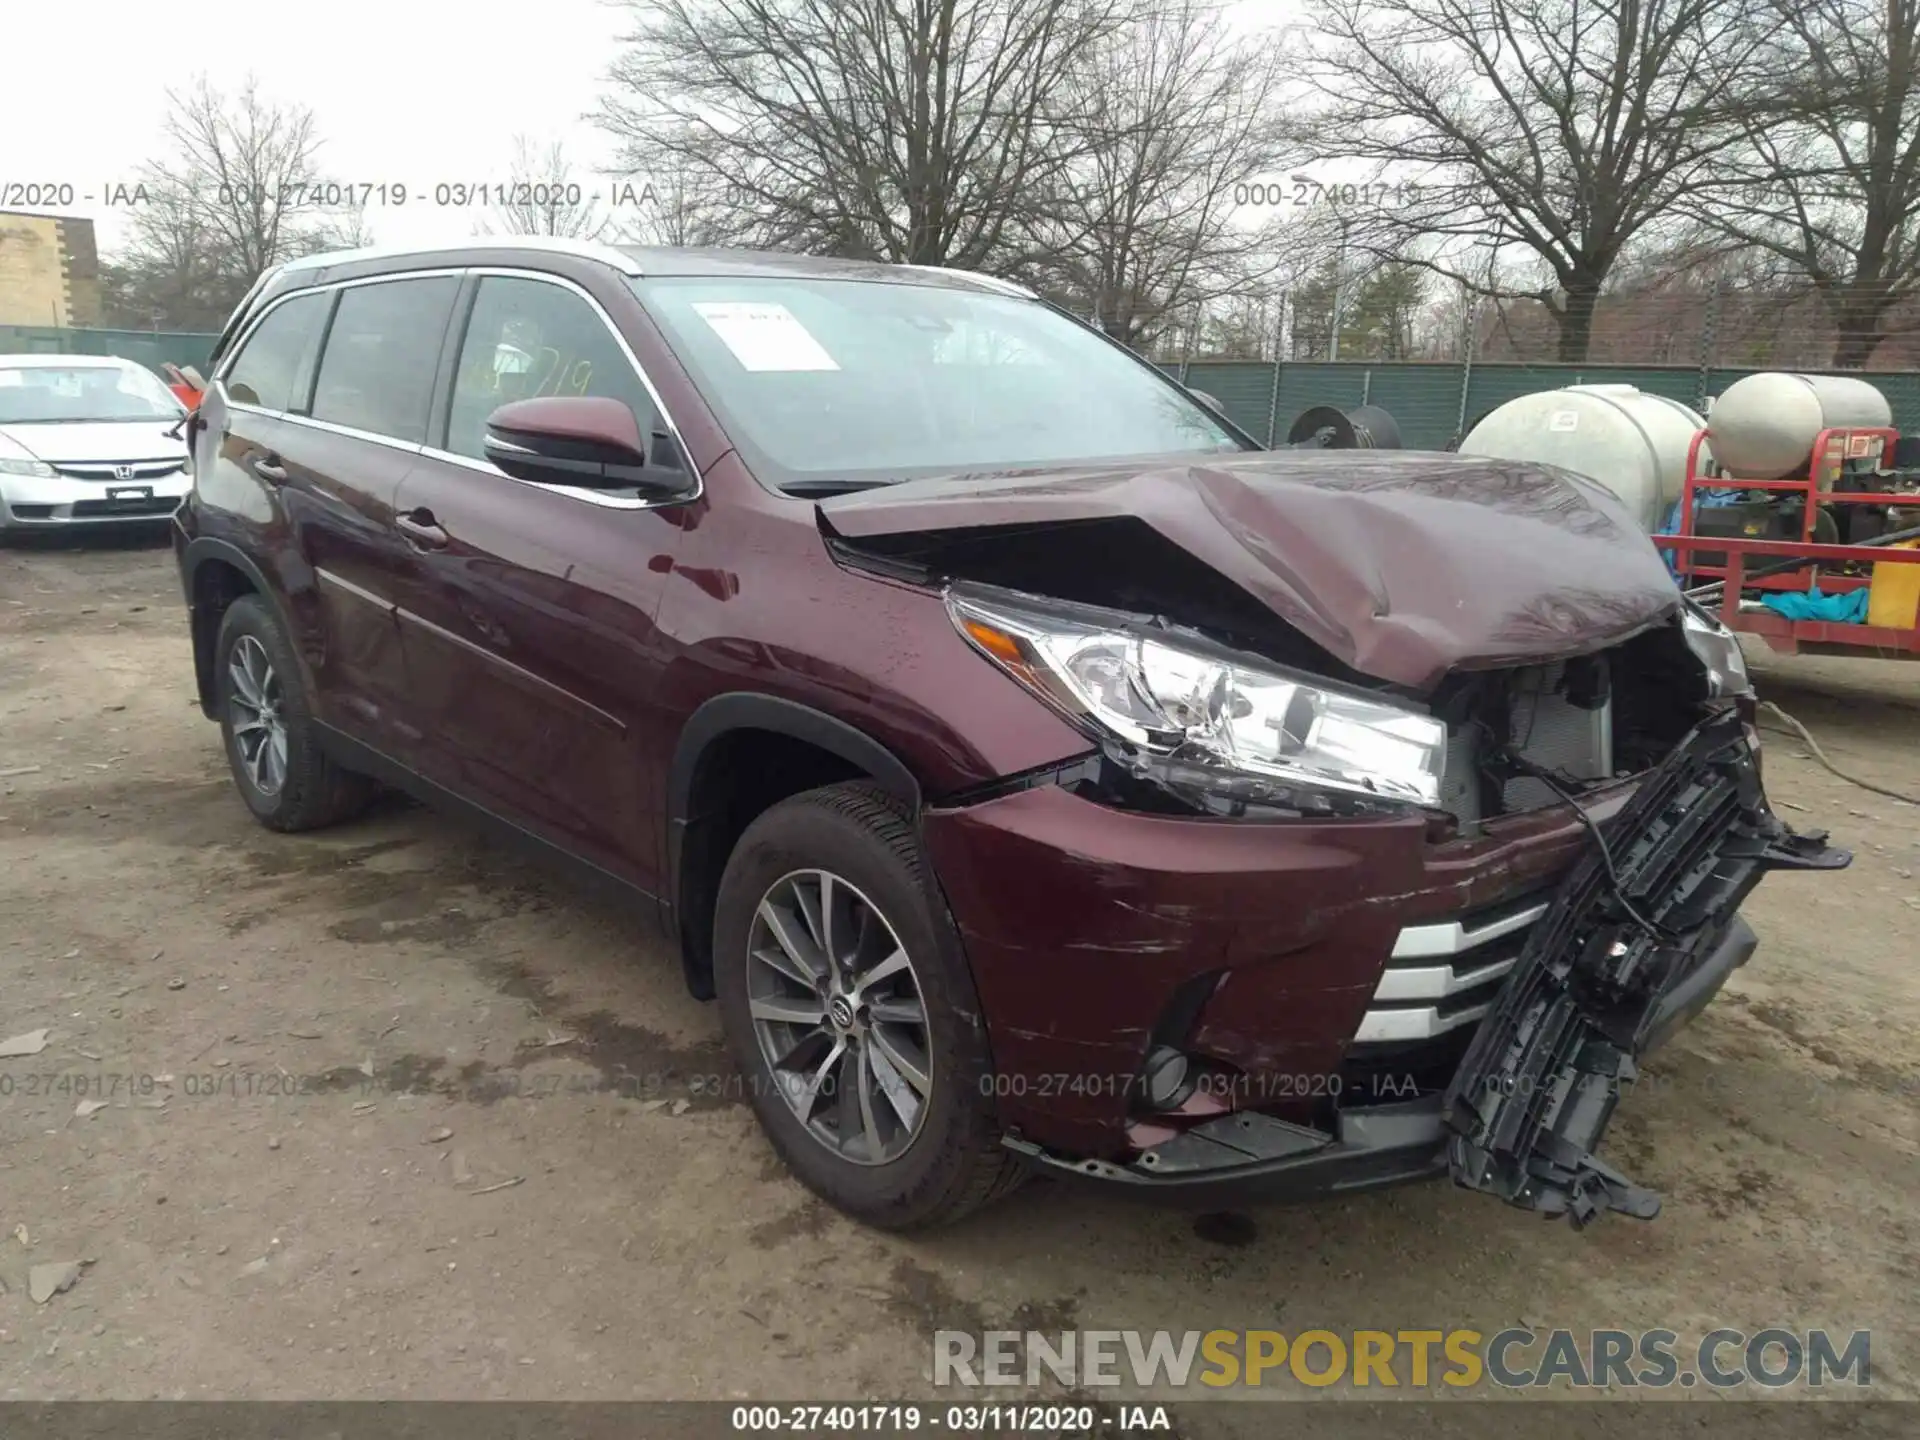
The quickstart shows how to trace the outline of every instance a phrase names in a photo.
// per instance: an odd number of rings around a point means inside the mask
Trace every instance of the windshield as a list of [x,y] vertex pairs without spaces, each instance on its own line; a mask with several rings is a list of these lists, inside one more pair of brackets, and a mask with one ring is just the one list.
[[0,424],[107,422],[178,419],[185,411],[181,404],[152,373],[133,365],[83,366],[36,365],[0,366]]
[[1155,370],[1102,337],[1033,300],[918,284],[786,277],[670,277],[632,282],[759,476],[777,486],[801,482],[894,480],[942,473],[1001,470],[1046,464],[1241,450],[1245,446],[1214,416]]

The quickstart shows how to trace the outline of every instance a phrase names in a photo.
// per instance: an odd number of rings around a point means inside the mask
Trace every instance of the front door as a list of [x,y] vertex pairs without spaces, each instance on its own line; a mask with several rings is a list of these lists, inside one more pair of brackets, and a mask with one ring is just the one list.
[[448,396],[444,448],[430,446],[399,488],[396,525],[411,548],[412,566],[397,592],[399,624],[415,709],[427,731],[422,772],[544,839],[657,894],[659,825],[641,749],[662,663],[654,617],[679,532],[675,515],[629,500],[529,484],[506,477],[483,459],[484,421],[494,408],[513,399],[556,393],[613,397],[634,408],[642,435],[654,437],[662,423],[632,360],[598,307],[567,282],[532,275],[485,274],[480,276]]

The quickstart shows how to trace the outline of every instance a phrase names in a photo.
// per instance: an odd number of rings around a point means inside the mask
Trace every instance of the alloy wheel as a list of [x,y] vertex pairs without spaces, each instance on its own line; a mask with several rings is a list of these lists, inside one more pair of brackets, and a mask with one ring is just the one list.
[[288,762],[288,738],[282,711],[283,698],[280,682],[263,644],[254,635],[242,634],[230,650],[228,667],[230,732],[242,766],[254,787],[263,795],[277,795],[285,784]]
[[748,941],[748,1007],[756,1039],[783,1099],[813,1139],[852,1164],[879,1165],[896,1159],[909,1148],[924,1122],[932,1090],[931,1042],[923,993],[912,960],[885,916],[861,890],[827,870],[790,872],[770,886],[757,906]]

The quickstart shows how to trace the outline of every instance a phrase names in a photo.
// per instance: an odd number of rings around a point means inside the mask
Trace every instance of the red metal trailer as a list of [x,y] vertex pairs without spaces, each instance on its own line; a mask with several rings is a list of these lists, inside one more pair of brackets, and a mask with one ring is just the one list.
[[[1709,435],[1703,429],[1690,445],[1681,500],[1680,533],[1653,536],[1655,544],[1674,553],[1683,588],[1723,583],[1715,608],[1728,628],[1761,636],[1775,651],[1920,659],[1920,614],[1903,626],[1789,618],[1746,598],[1757,592],[1820,591],[1833,595],[1872,587],[1878,567],[1920,564],[1920,549],[1816,542],[1815,529],[1823,506],[1852,504],[1899,505],[1904,500],[1920,508],[1920,496],[1887,491],[1843,491],[1836,488],[1848,460],[1877,460],[1892,453],[1899,432],[1877,429],[1827,429],[1816,438],[1807,475],[1768,480],[1702,473],[1701,456]],[[1709,489],[1801,493],[1802,536],[1797,540],[1694,534],[1698,497]],[[1794,558],[1812,563],[1781,573],[1755,574]],[[1710,562],[1695,558],[1703,551],[1717,558]]]

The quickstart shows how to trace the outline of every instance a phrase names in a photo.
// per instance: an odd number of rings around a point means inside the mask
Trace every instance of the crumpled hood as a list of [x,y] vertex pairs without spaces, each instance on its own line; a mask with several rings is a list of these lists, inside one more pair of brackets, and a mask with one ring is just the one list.
[[1421,690],[1431,689],[1450,669],[1524,664],[1606,648],[1674,615],[1680,595],[1655,547],[1609,492],[1580,476],[1548,466],[1441,452],[1277,451],[1141,467],[1041,471],[912,481],[820,501],[826,527],[848,539],[1135,517],[1258,599],[1275,614],[1356,671]]

